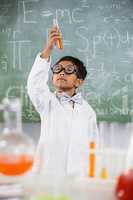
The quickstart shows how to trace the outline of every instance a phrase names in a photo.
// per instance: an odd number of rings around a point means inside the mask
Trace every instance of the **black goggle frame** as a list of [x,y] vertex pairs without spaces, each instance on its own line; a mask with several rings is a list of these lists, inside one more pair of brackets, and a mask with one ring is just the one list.
[[78,70],[76,66],[74,65],[67,65],[66,67],[62,67],[64,66],[60,64],[55,64],[57,65],[54,65],[51,69],[54,74],[58,74],[62,71],[66,72],[65,73],[65,74],[70,75],[74,73],[77,75],[78,75]]

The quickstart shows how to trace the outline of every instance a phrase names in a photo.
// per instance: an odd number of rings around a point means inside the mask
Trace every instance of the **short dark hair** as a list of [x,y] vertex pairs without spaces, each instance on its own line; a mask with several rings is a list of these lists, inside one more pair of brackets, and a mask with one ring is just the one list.
[[84,80],[86,78],[87,72],[86,67],[82,61],[75,57],[69,56],[65,56],[61,58],[55,63],[58,64],[62,61],[69,61],[73,63],[77,68],[78,69],[77,76],[78,78]]

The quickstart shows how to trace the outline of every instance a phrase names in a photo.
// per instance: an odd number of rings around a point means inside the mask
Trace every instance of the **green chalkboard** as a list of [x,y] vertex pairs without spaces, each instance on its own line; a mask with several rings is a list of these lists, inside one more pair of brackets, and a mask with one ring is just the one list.
[[53,54],[53,63],[60,57],[64,55],[72,55],[77,57],[84,61],[88,70],[88,76],[84,85],[81,89],[85,97],[95,110],[97,112],[98,120],[126,122],[133,121],[133,37],[133,1],[129,0],[45,0],[0,0],[0,101],[5,96],[20,96],[23,107],[23,119],[26,121],[38,121],[39,117],[30,102],[26,90],[26,83],[28,75],[34,61],[36,55],[43,47],[47,40],[49,28],[53,22],[53,18],[57,18],[62,31],[64,48],[62,52],[57,49],[56,48]]

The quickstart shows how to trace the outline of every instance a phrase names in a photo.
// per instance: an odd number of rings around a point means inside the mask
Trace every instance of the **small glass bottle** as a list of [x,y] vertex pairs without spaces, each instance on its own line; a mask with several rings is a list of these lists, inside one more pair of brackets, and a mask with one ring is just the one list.
[[21,175],[30,170],[32,166],[35,147],[33,140],[28,136],[22,132],[21,111],[21,106],[20,101],[17,97],[13,99],[4,99],[1,108],[3,108],[4,114],[4,129],[2,134],[0,134],[0,173],[1,173],[8,176],[12,176]]

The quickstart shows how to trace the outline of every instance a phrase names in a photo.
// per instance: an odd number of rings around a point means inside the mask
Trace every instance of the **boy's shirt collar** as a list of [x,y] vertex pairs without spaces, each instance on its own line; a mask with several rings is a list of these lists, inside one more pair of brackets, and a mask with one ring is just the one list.
[[72,95],[72,97],[67,94],[68,93],[63,92],[59,92],[55,91],[55,94],[56,96],[62,104],[64,104],[70,102],[77,103],[78,104],[82,104],[83,99],[82,98],[81,92],[76,93],[73,97]]

